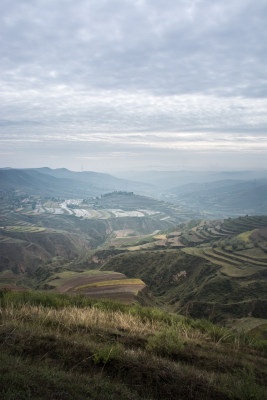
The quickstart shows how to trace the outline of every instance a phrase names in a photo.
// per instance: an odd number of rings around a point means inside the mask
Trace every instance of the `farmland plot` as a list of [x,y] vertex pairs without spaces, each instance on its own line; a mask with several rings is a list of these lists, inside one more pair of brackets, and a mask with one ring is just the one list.
[[119,300],[128,303],[133,303],[138,292],[142,290],[145,286],[144,282],[139,279],[128,279],[124,274],[111,271],[99,271],[93,270],[80,273],[71,273],[70,271],[66,273],[58,274],[48,281],[50,285],[55,287],[53,288],[59,292],[75,293],[79,292],[84,294],[89,297],[98,298],[107,298],[115,300]]

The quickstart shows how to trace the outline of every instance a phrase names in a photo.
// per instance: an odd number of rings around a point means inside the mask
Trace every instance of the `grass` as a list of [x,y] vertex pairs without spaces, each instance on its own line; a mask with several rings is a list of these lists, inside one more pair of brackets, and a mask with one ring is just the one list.
[[134,246],[127,247],[127,250],[132,251],[136,251],[144,249],[154,248],[155,244],[153,243],[146,243],[146,244]]
[[115,280],[103,281],[87,284],[76,287],[75,290],[78,290],[93,287],[113,286],[120,285],[144,285],[144,283],[142,280],[138,279],[121,279],[119,280]]
[[60,370],[56,367],[53,367],[46,359],[42,362],[34,362],[26,357],[4,353],[1,360],[0,371],[1,377],[0,392],[5,400],[13,400],[17,399],[24,400],[33,399],[44,400],[51,399],[55,400],[70,399],[81,400],[88,399],[93,400],[106,399],[115,400],[119,398],[133,400],[142,398],[134,390],[130,390],[124,383],[112,382],[108,377],[104,377],[101,372],[97,373],[84,375],[75,370]]
[[250,237],[252,233],[258,230],[259,229],[253,229],[255,230],[247,231],[242,233],[237,236],[237,239],[239,239],[247,243],[250,241]]
[[183,341],[181,339],[177,331],[177,329],[173,328],[169,328],[165,330],[161,330],[158,334],[157,332],[154,336],[150,336],[147,342],[146,346],[146,350],[147,350],[160,356],[167,357],[176,357],[180,355],[184,347]]
[[251,330],[249,333],[253,338],[262,339],[263,341],[267,341],[267,324],[266,322],[263,324],[259,325]]
[[240,255],[248,257],[252,257],[254,259],[259,261],[266,260],[267,258],[265,253],[259,248],[254,247],[252,248],[239,251]]
[[0,392],[8,399],[126,399],[130,400],[177,399],[197,399],[242,400],[248,398],[258,400],[263,400],[265,395],[264,381],[267,376],[267,362],[262,349],[258,348],[256,339],[246,339],[208,321],[191,319],[177,315],[165,313],[159,309],[125,305],[108,301],[96,301],[80,296],[71,296],[33,292],[20,293],[3,291],[0,297],[1,311],[0,320],[0,348],[1,352],[0,367],[1,375]]
[[221,270],[222,273],[225,274],[230,277],[237,278],[242,278],[248,277],[256,273],[256,272],[261,270],[261,268],[254,267],[250,266],[242,267],[240,264],[240,267],[236,267],[232,265],[229,264],[222,267]]
[[235,320],[229,321],[229,326],[235,331],[239,333],[245,332],[249,334],[256,328],[257,328],[257,332],[261,332],[262,328],[264,332],[265,328],[266,330],[266,319],[259,318],[245,317],[247,318],[242,318]]
[[154,239],[157,240],[163,240],[167,239],[167,235],[165,234],[158,234],[154,236]]

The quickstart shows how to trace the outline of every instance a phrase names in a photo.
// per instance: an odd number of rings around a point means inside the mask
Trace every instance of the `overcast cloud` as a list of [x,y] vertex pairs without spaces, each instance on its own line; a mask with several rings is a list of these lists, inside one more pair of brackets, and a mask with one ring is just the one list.
[[1,50],[0,73],[1,96],[0,101],[0,152],[1,166],[26,167],[44,166],[107,171],[114,171],[120,168],[137,169],[189,169],[267,168],[267,23],[267,0],[0,0],[0,31]]

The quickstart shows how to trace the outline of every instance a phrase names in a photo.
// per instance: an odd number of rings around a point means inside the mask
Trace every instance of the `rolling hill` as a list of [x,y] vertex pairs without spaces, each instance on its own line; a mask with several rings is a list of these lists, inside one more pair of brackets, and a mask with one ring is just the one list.
[[[52,193],[57,193],[56,184],[69,195],[74,188],[69,172],[61,169],[51,174],[35,171],[18,174],[11,170],[11,176],[10,186],[1,194],[0,213],[0,348],[1,352],[0,369],[1,376],[0,393],[8,400],[16,398],[60,399],[125,399],[154,400],[164,399],[265,400],[267,369],[266,358],[267,294],[267,217],[257,215],[223,219],[199,219],[200,215],[185,208],[120,190],[81,200],[36,195],[34,187],[41,193],[46,183]],[[222,194],[226,188],[235,190],[239,183],[227,180],[216,184],[217,195]],[[188,185],[184,190],[184,195],[193,195]],[[204,188],[200,185],[195,190],[210,190],[208,183]],[[87,183],[74,179],[77,187]],[[31,188],[32,192],[24,195],[25,188]]]
[[167,241],[173,238],[172,231],[166,235],[166,240],[161,242],[161,248],[158,250],[157,241],[150,243],[149,247],[135,246],[135,251],[129,251],[116,255],[103,264],[104,269],[123,273],[132,278],[139,277],[145,282],[157,301],[169,310],[197,317],[204,316],[214,321],[226,321],[230,318],[241,318],[246,317],[267,319],[267,217],[241,217],[237,219],[229,219],[222,221],[204,221],[177,226],[175,231],[179,230],[180,250],[172,248],[172,242]]
[[[267,242],[266,235],[267,221],[265,216],[249,216],[219,220],[200,219],[201,212],[195,214],[184,207],[172,205],[166,202],[120,190],[81,200],[76,192],[76,200],[49,196],[43,197],[33,192],[38,188],[41,192],[45,186],[52,192],[59,189],[73,191],[72,181],[77,187],[85,185],[91,178],[91,184],[102,184],[109,175],[72,172],[64,169],[50,170],[45,168],[38,170],[0,170],[8,190],[1,192],[0,217],[1,274],[0,283],[7,286],[30,287],[53,290],[52,277],[74,271],[78,275],[92,270],[109,271],[124,274],[126,279],[141,279],[152,294],[151,302],[166,307],[169,311],[188,314],[194,317],[204,316],[216,321],[226,322],[230,319],[255,318],[266,318],[266,293],[267,289],[266,260]],[[210,213],[225,210],[243,207],[243,211],[253,203],[256,208],[264,208],[266,180],[246,181],[227,180],[189,185],[179,188],[181,195],[196,207],[203,201]],[[31,186],[32,194],[23,194],[23,189]],[[102,292],[108,289],[93,289]]]
[[0,169],[0,186],[2,191],[11,190],[15,190],[23,193],[42,196],[51,196],[67,198],[79,198],[96,196],[105,193],[115,190],[131,190],[133,191],[147,193],[149,189],[149,185],[120,179],[107,174],[92,172],[75,172],[64,169],[36,168],[38,169]]
[[[92,197],[115,191],[125,191],[145,195],[149,195],[188,208],[206,217],[224,217],[251,214],[261,215],[267,213],[267,186],[266,171],[255,172],[251,171],[233,172],[222,172],[206,173],[185,171],[175,172],[169,171],[149,172],[141,174],[136,173],[128,176],[140,179],[140,182],[132,180],[117,178],[108,174],[85,171],[81,172],[70,171],[64,168],[58,169],[51,169],[46,167],[33,169],[0,169],[0,186],[2,191],[14,190],[19,193],[45,197],[72,198],[76,199]],[[224,178],[218,180],[215,178]]]
[[255,214],[262,215],[267,213],[267,179],[260,179],[247,181],[233,180],[226,180],[204,183],[197,183],[184,185],[170,190],[166,198],[170,201],[185,206],[190,207],[196,210],[204,212],[207,215],[225,217],[243,215],[247,214],[251,215]]

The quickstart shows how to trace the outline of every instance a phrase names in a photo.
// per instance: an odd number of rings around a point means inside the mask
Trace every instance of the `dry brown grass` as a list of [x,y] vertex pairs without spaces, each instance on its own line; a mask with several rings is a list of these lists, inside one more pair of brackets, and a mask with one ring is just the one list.
[[132,334],[146,335],[156,333],[160,328],[160,323],[155,321],[143,320],[137,316],[136,316],[118,311],[117,312],[113,311],[100,310],[94,307],[88,309],[84,309],[73,307],[72,308],[52,309],[45,308],[41,306],[30,306],[26,305],[18,309],[11,307],[6,308],[2,313],[2,317],[7,319],[9,321],[13,320],[22,321],[33,321],[38,322],[39,326],[46,325],[49,320],[59,326],[63,326],[67,329],[73,329],[73,327],[93,328],[115,330],[128,332]]
[[[15,296],[11,293],[0,309],[0,346],[6,353],[7,358],[11,355],[19,355],[23,367],[29,358],[39,367],[45,363],[63,371],[79,371],[89,377],[93,370],[102,377],[125,383],[134,390],[143,395],[146,387],[149,399],[223,400],[252,398],[256,400],[263,400],[263,382],[266,376],[267,363],[262,353],[253,348],[244,347],[240,348],[229,338],[226,330],[203,320],[194,321],[169,315],[164,318],[161,311],[154,309],[142,309],[136,306],[114,309],[116,303],[97,302],[93,305],[81,307],[71,306],[63,306],[58,308],[60,296],[56,295],[49,300],[54,301],[56,306],[32,305],[28,302],[14,302]],[[14,377],[6,385],[14,385],[18,378]],[[42,293],[42,305],[49,301]],[[249,390],[250,397],[242,397]],[[2,363],[2,367],[6,372],[6,363]],[[40,300],[40,296],[35,295],[35,301]],[[8,400],[16,398],[30,398],[14,396]],[[29,386],[33,380],[29,376]],[[239,386],[235,391],[235,381]],[[128,399],[138,398],[134,395]],[[112,398],[107,395],[102,398]]]

